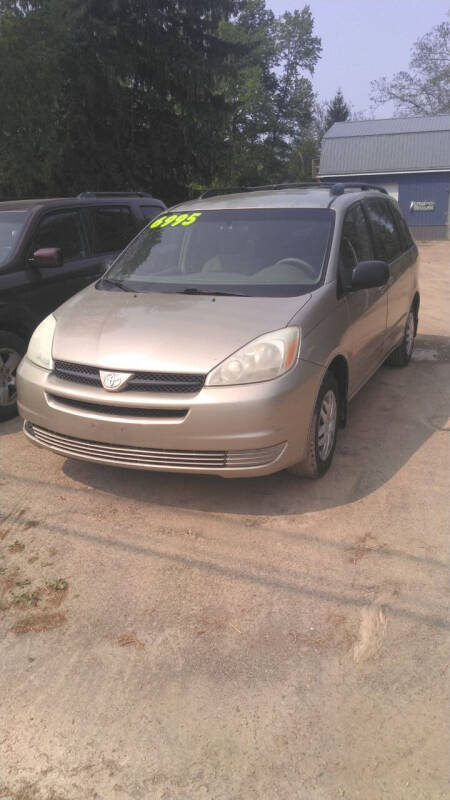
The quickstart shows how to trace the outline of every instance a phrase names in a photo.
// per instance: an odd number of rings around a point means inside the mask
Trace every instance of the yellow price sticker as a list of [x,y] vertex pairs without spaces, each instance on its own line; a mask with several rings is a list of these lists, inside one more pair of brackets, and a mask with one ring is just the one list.
[[168,227],[175,227],[179,225],[183,226],[187,226],[191,225],[200,217],[202,212],[196,212],[190,214],[186,213],[166,215],[161,216],[149,224],[149,228]]

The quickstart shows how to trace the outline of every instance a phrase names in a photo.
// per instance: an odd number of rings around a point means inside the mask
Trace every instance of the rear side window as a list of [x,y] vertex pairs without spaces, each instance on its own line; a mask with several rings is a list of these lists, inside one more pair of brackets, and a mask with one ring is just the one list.
[[350,208],[346,215],[343,226],[340,251],[340,268],[342,284],[344,288],[348,288],[351,284],[352,273],[354,268],[359,262],[373,259],[373,255],[370,234],[364,213],[359,203]]
[[413,246],[414,243],[410,232],[406,222],[396,205],[389,204],[389,209],[393,216],[400,239],[402,249],[403,253]]
[[399,235],[395,226],[394,219],[386,202],[382,200],[375,199],[366,202],[366,207],[373,233],[375,252],[376,258],[390,262],[399,256],[402,251]]
[[86,255],[83,238],[79,211],[75,210],[71,211],[62,211],[49,214],[40,222],[34,237],[33,251],[43,248],[61,248],[64,260],[83,257]]
[[134,226],[132,214],[127,206],[114,206],[99,207],[94,209],[93,232],[93,242],[94,254],[106,253],[116,251],[121,251],[130,241],[133,237],[136,231]]
[[145,220],[149,221],[155,218],[159,214],[164,210],[160,206],[146,205],[140,207]]
[[25,224],[29,216],[29,211],[0,211],[0,265],[4,263],[10,258],[17,246]]

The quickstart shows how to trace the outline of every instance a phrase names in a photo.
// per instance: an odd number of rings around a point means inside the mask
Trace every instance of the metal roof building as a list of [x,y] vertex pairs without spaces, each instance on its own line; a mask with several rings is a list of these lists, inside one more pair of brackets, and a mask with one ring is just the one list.
[[418,238],[435,238],[450,237],[450,113],[428,117],[415,117],[335,123],[324,136],[320,161],[319,177],[347,180],[364,180],[382,185],[397,199],[409,224]]

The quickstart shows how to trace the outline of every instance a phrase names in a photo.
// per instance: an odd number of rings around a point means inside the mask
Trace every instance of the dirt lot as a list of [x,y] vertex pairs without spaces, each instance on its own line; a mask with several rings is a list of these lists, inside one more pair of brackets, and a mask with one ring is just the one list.
[[422,315],[414,360],[407,370],[381,369],[351,405],[349,425],[340,437],[332,471],[319,483],[300,481],[286,474],[242,482],[117,470],[66,460],[28,445],[16,420],[3,426],[1,442],[0,596],[0,797],[9,800],[307,800],[439,800],[447,797],[445,668],[448,658],[445,563],[449,515],[449,397],[450,359],[449,290],[450,242],[422,245]]

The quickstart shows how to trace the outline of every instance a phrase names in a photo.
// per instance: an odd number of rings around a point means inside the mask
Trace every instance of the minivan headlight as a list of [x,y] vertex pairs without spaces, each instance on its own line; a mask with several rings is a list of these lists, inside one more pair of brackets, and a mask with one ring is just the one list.
[[52,356],[52,347],[56,321],[54,315],[48,315],[38,326],[35,330],[31,338],[28,346],[27,355],[28,359],[36,365],[44,368],[48,370],[52,370],[54,366]]
[[287,372],[298,361],[301,339],[301,330],[297,327],[288,327],[264,335],[257,338],[234,353],[210,372],[205,383],[210,386],[243,384],[271,380]]

